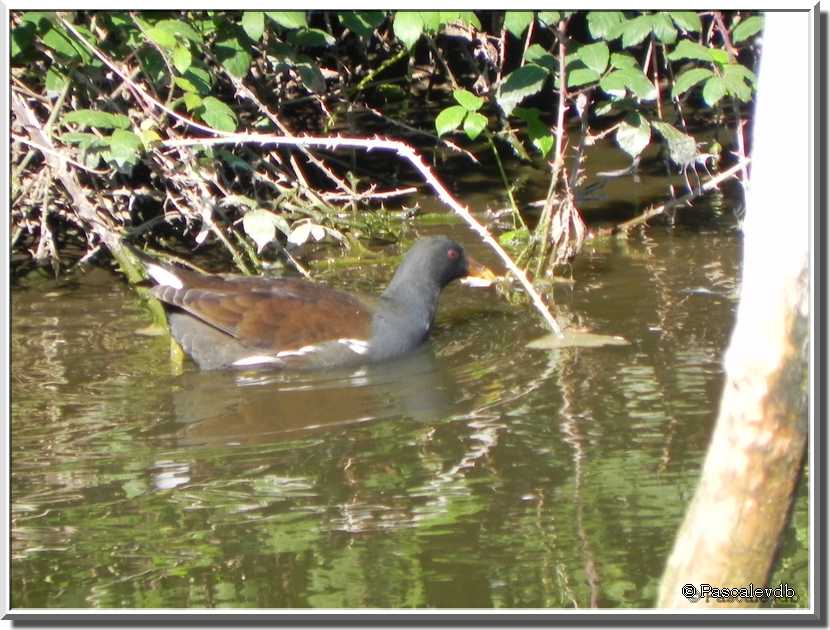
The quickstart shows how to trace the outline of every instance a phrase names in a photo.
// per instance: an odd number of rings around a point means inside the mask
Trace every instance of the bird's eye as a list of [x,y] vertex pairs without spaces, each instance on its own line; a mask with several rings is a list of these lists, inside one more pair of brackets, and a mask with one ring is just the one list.
[[460,254],[458,250],[454,249],[449,249],[447,252],[447,256],[449,260],[455,260],[459,258]]

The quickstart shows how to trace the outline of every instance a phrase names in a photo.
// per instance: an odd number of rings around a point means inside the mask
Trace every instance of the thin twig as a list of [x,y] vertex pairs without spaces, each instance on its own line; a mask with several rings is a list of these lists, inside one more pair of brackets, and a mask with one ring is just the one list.
[[706,192],[715,188],[721,183],[746,167],[752,158],[745,158],[730,168],[707,180],[698,190],[690,192],[683,196],[656,207],[649,209],[637,217],[613,227],[597,230],[597,235],[608,235],[619,232],[623,232],[633,227],[647,223],[650,219],[663,213],[667,210],[684,205]]
[[349,138],[338,136],[328,138],[279,136],[266,134],[230,134],[223,137],[170,140],[161,142],[162,146],[173,147],[202,145],[209,146],[220,144],[271,144],[293,146],[314,146],[332,150],[340,148],[361,148],[367,150],[389,150],[408,160],[421,174],[443,202],[451,208],[493,249],[509,270],[522,285],[536,308],[554,333],[561,337],[561,329],[542,299],[527,277],[484,227],[471,214],[468,208],[462,206],[455,200],[423,161],[419,154],[410,146],[402,142],[384,139]]

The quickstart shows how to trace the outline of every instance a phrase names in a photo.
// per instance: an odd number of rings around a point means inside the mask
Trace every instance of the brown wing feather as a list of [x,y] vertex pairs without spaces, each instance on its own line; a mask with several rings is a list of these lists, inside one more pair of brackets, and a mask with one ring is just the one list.
[[266,280],[259,282],[254,278],[226,279],[213,278],[210,282],[200,282],[201,288],[189,288],[177,289],[166,286],[155,286],[152,293],[161,300],[182,308],[207,323],[233,336],[245,345],[274,352],[297,349],[304,346],[341,338],[368,339],[371,331],[371,310],[367,305],[350,294],[313,283],[299,280]]

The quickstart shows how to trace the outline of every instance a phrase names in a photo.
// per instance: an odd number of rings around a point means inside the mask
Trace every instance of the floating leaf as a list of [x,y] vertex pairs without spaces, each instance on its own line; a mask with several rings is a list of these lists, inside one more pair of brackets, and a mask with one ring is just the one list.
[[453,92],[454,99],[468,111],[473,112],[478,111],[484,103],[484,99],[473,94],[465,89],[458,89]]
[[530,23],[533,21],[534,17],[533,11],[506,11],[504,17],[504,28],[516,38],[521,38]]
[[63,121],[67,123],[76,123],[82,126],[104,129],[127,129],[131,125],[130,120],[127,116],[94,110],[86,109],[69,112],[63,116]]
[[603,335],[567,329],[565,329],[561,337],[553,334],[547,335],[532,341],[526,345],[526,348],[548,350],[572,347],[591,347],[614,346],[627,346],[631,343],[619,336]]
[[615,136],[616,141],[619,147],[629,155],[633,159],[640,155],[650,141],[651,135],[651,129],[649,124],[642,115],[636,112],[630,112],[623,120],[617,129]]
[[742,21],[733,29],[732,38],[733,43],[739,43],[751,37],[759,32],[763,29],[764,21],[762,17],[758,16],[752,16]]
[[677,76],[672,91],[672,98],[676,98],[683,94],[695,85],[705,80],[713,75],[712,71],[706,68],[696,67],[683,72]]
[[468,112],[464,107],[457,105],[448,107],[441,111],[436,118],[435,123],[437,133],[440,136],[455,130],[460,126],[464,118]]
[[593,39],[605,39],[608,35],[610,31],[626,20],[623,13],[619,11],[590,11],[587,15],[587,20],[589,31]]
[[582,46],[578,48],[576,52],[579,59],[589,68],[600,74],[604,72],[608,65],[610,55],[608,47],[605,42],[599,42]]
[[418,12],[398,11],[395,14],[393,24],[393,31],[396,37],[405,45],[407,49],[411,49],[421,36],[423,32],[424,28],[423,20]]
[[499,88],[496,100],[506,116],[510,115],[515,106],[527,97],[539,92],[547,79],[548,73],[544,68],[535,64],[527,64],[509,74]]
[[487,117],[477,112],[469,112],[464,120],[464,130],[470,140],[475,140],[487,126]]
[[270,19],[282,27],[291,30],[307,27],[307,22],[305,12],[301,11],[266,11],[265,15]]
[[241,24],[243,29],[249,38],[254,41],[259,41],[261,38],[264,31],[264,12],[260,11],[243,11]]

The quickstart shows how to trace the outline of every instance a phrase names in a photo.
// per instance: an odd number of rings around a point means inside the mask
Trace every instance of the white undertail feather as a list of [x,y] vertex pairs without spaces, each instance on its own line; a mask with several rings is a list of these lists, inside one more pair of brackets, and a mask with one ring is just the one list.
[[150,263],[147,266],[147,271],[152,278],[160,285],[164,286],[168,286],[178,290],[183,289],[183,283],[174,273],[158,265]]

